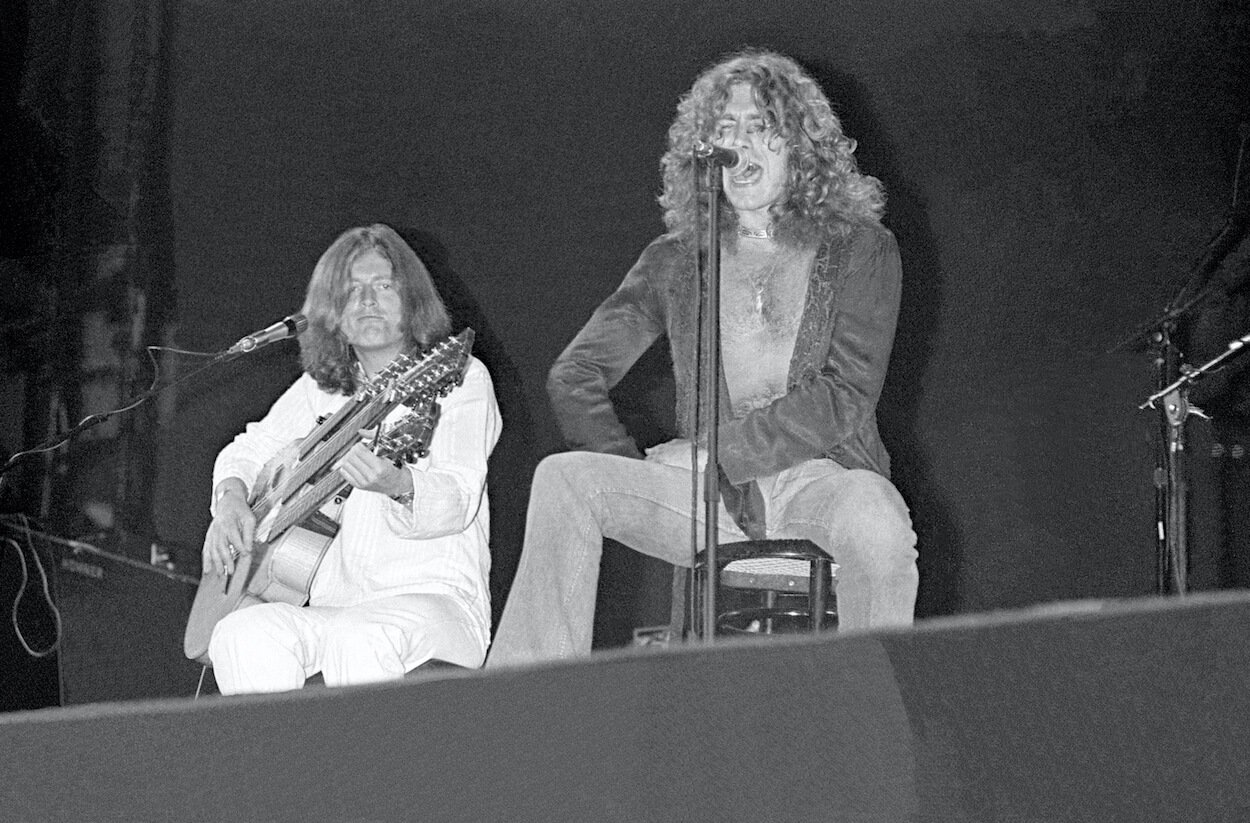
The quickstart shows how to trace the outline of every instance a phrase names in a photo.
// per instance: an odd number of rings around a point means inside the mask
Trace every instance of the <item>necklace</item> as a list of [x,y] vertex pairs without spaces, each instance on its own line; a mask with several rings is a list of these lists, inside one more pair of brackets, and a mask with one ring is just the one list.
[[774,234],[774,229],[770,226],[763,229],[750,229],[740,225],[737,228],[737,234],[742,237],[746,238],[761,239],[771,239]]
[[756,266],[751,266],[741,270],[741,287],[748,300],[739,305],[739,311],[745,310],[750,322],[754,324],[766,324],[775,313],[776,298],[774,280],[778,271],[782,266],[782,258],[774,257],[766,263]]

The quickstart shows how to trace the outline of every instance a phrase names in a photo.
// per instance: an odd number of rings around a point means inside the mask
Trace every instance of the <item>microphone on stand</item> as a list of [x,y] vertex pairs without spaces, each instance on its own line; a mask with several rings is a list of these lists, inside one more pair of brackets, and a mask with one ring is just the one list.
[[693,150],[695,157],[710,164],[726,168],[731,175],[743,171],[749,163],[746,153],[731,149],[717,146],[698,140],[694,145]]
[[226,353],[232,355],[237,355],[249,352],[274,342],[298,335],[304,331],[308,325],[307,318],[302,314],[293,314],[267,327],[242,338],[228,349]]

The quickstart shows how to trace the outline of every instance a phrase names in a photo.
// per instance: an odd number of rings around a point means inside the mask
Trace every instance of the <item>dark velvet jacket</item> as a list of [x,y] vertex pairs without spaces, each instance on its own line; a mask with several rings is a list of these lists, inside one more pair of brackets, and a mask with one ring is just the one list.
[[[889,477],[889,459],[878,432],[875,409],[883,385],[896,326],[901,289],[901,270],[896,240],[886,228],[873,224],[858,226],[846,237],[831,239],[821,247],[812,266],[803,313],[789,369],[787,393],[767,406],[733,418],[723,374],[720,380],[719,460],[724,500],[739,521],[762,520],[762,512],[743,512],[755,479],[815,458],[829,458],[848,468],[865,468]],[[643,456],[611,407],[609,391],[659,336],[667,335],[675,371],[679,433],[690,437],[695,381],[698,305],[694,255],[691,246],[670,234],[651,242],[615,292],[604,301],[557,360],[549,374],[548,389],[559,426],[570,448],[639,457]]]

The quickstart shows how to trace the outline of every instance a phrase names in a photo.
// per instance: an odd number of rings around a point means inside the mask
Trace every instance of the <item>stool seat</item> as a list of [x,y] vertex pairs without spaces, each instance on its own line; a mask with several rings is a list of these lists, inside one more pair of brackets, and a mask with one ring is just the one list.
[[[810,561],[770,557],[733,561],[722,569],[721,584],[730,588],[768,590],[780,592],[807,592],[811,565]],[[830,569],[836,581],[837,564],[830,563]]]
[[[825,551],[809,540],[797,539],[739,541],[718,546],[717,559],[719,588],[760,592],[761,600],[758,607],[720,611],[717,617],[717,633],[774,633],[780,626],[795,626],[805,623],[814,632],[836,623],[836,608],[832,608],[837,566]],[[706,568],[706,552],[697,555],[695,569],[697,602],[702,600]],[[701,618],[701,605],[695,612]]]

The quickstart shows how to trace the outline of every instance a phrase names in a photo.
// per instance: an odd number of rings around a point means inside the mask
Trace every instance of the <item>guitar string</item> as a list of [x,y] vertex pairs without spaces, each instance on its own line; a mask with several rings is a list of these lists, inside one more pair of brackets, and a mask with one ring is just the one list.
[[[462,372],[467,360],[467,351],[461,349],[459,359],[451,365],[448,358],[437,357],[437,351],[420,363],[421,372],[408,377],[409,382],[425,379],[427,384],[405,389],[402,397],[394,393],[394,385],[389,392],[379,394],[374,400],[387,400],[379,405],[384,408],[362,410],[360,414],[370,421],[364,428],[380,423],[380,419],[397,406],[423,396],[433,396]],[[338,473],[330,473],[315,481],[312,490],[288,501],[279,501],[279,507],[286,503],[287,515],[279,514],[268,531],[269,535],[280,534],[320,507],[339,490]],[[310,471],[300,472],[297,466],[295,477],[303,477],[298,485],[290,478],[282,486],[297,491],[311,481],[312,476],[329,462],[336,459],[355,443],[339,443],[334,445],[330,459],[309,461],[316,464]],[[396,428],[403,423],[416,421],[422,416],[414,412],[396,423]],[[353,434],[346,427],[331,438],[345,435],[342,440],[349,440]],[[436,368],[455,365],[440,374]],[[271,508],[264,516],[270,516]],[[322,448],[330,448],[328,443]]]

